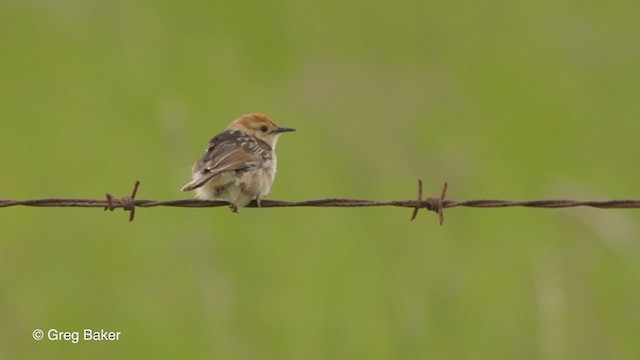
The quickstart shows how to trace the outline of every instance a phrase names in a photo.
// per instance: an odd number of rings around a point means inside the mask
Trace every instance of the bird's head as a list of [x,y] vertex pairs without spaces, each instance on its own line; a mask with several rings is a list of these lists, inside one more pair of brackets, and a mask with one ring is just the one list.
[[296,130],[291,128],[281,127],[273,121],[266,115],[259,113],[250,113],[241,116],[236,119],[228,126],[227,130],[238,130],[266,142],[271,148],[275,149],[279,135],[285,132],[290,132]]

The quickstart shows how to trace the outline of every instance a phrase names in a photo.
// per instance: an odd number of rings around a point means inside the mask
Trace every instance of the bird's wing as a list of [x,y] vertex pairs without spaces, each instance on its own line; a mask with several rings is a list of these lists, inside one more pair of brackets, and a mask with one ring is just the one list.
[[184,186],[181,191],[190,191],[202,186],[217,175],[224,172],[241,170],[253,166],[259,159],[259,153],[252,151],[252,147],[248,146],[246,139],[219,135],[211,140],[211,144],[201,159],[196,162],[193,168],[194,180]]
[[197,162],[194,169],[194,172],[211,173],[215,175],[225,171],[234,171],[243,169],[248,167],[257,160],[255,154],[239,144],[230,142],[226,142],[215,146],[206,152],[202,159]]

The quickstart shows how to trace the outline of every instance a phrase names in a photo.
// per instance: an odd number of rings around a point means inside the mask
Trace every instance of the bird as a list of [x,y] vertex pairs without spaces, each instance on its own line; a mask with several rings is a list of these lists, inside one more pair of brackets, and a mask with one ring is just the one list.
[[270,193],[275,177],[277,165],[277,160],[275,150],[279,137],[282,133],[296,131],[292,128],[281,127],[265,114],[259,113],[249,113],[240,116],[231,122],[225,131],[213,137],[203,155],[192,167],[192,180],[182,187],[182,191],[195,191],[197,198],[208,200],[223,200],[229,202],[232,211],[236,213],[255,199],[259,208],[261,199]]

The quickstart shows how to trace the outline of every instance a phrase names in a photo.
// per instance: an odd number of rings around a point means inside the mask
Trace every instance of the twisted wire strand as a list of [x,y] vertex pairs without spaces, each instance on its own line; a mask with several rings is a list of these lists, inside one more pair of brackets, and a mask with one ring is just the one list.
[[[583,206],[601,209],[619,209],[640,208],[640,200],[627,200],[582,201],[565,199],[554,199],[519,201],[515,201],[492,199],[481,199],[461,201],[446,200],[447,183],[444,184],[440,197],[431,197],[423,199],[423,188],[422,181],[418,179],[418,195],[416,200],[376,200],[337,198],[316,199],[299,201],[262,200],[259,207],[263,208],[286,207],[369,207],[392,206],[410,208],[414,209],[410,220],[415,219],[419,209],[423,208],[438,213],[440,225],[444,217],[444,209],[458,207],[489,208],[516,207],[543,208],[553,209]],[[15,206],[46,207],[77,207],[100,208],[113,211],[118,208],[122,208],[130,212],[130,222],[134,219],[136,207],[147,208],[161,206],[195,208],[229,206],[228,202],[193,199],[161,200],[135,199],[140,182],[136,181],[131,195],[116,198],[107,193],[105,199],[65,198],[49,198],[25,200],[0,200],[0,208]],[[246,206],[252,208],[258,207],[257,202],[253,201]]]

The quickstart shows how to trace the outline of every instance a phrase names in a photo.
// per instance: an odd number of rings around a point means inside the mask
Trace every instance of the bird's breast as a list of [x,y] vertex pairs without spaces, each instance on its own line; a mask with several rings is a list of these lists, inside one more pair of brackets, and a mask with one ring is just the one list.
[[277,159],[274,153],[272,153],[267,156],[263,156],[260,162],[254,167],[244,172],[240,178],[240,183],[245,192],[254,196],[266,196],[270,191],[275,178]]

